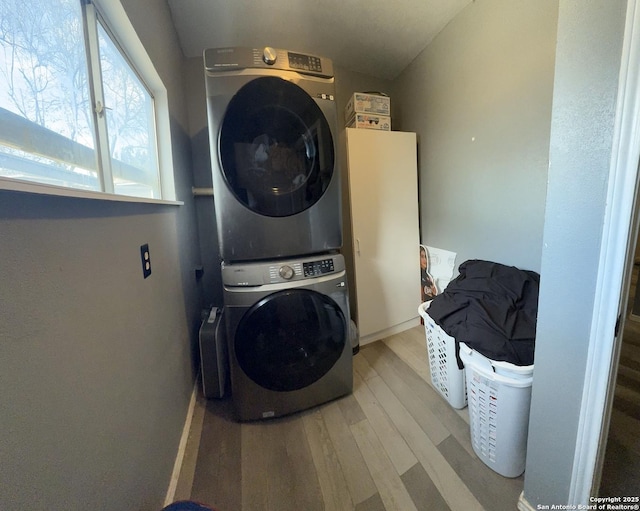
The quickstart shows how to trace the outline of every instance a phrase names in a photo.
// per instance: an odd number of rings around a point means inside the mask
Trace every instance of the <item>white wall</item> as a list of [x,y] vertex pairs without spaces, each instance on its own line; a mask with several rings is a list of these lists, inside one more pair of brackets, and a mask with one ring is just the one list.
[[540,267],[546,186],[557,11],[558,0],[478,0],[465,8],[432,42],[401,75],[394,83],[392,100],[399,108],[396,123],[404,130],[418,132],[421,212],[421,236],[423,244],[458,252],[457,265],[468,259],[486,259],[537,271]]
[[587,3],[579,0],[560,0],[553,106],[550,145],[550,162],[545,217],[539,313],[538,317],[534,377],[524,494],[531,506],[568,503],[591,324],[607,191],[626,4],[625,0],[595,0]]

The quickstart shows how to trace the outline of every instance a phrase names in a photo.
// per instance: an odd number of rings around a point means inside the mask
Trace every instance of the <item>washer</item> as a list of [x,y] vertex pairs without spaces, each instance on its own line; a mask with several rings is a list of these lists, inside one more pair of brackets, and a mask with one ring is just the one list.
[[225,306],[224,314],[226,323],[230,365],[232,401],[239,420],[264,419],[288,414],[320,404],[351,392],[353,387],[352,351],[349,339],[349,313],[347,283],[343,256],[338,253],[320,256],[261,263],[222,264]]
[[226,262],[261,260],[309,255],[339,249],[342,243],[340,179],[336,146],[338,138],[334,80],[332,61],[321,57],[270,48],[219,48],[205,50],[204,58],[209,130],[216,218],[221,257]]

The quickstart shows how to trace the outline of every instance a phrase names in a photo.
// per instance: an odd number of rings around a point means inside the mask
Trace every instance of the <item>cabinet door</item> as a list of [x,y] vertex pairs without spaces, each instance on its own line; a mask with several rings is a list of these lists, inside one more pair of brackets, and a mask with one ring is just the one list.
[[348,166],[358,326],[361,338],[389,329],[416,318],[420,297],[417,156],[416,135],[412,133],[379,131],[359,129],[347,129]]

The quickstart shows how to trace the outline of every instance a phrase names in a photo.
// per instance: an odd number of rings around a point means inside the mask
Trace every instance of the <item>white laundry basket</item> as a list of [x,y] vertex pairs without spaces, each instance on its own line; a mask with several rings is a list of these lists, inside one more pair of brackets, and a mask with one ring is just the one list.
[[434,387],[448,402],[453,408],[461,409],[467,406],[467,398],[465,380],[465,370],[458,368],[455,351],[455,340],[440,328],[428,314],[427,310],[432,302],[428,300],[419,306],[418,311],[424,322],[427,349],[432,383]]
[[498,473],[506,477],[517,477],[525,471],[526,448],[533,376],[533,366],[518,366],[504,362],[491,360],[460,342],[460,356],[465,366],[472,446],[475,452],[484,463]]

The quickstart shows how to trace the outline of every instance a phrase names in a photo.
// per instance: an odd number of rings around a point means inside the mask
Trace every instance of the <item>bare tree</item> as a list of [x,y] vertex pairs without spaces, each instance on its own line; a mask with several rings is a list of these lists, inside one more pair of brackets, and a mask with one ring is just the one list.
[[17,0],[3,0],[0,6],[0,44],[4,57],[5,65],[0,67],[0,71],[5,79],[7,97],[11,102],[15,111],[27,119],[61,134],[73,140],[92,144],[86,57],[79,0],[49,0],[37,2],[25,2]]
[[[112,160],[118,160],[118,165],[112,165],[114,177],[130,183],[150,183],[157,170],[152,97],[138,77],[111,33],[103,26],[99,13],[97,26],[99,54],[88,57],[86,35],[92,31],[85,31],[82,0],[1,0],[0,5],[0,109],[8,110],[48,130],[38,144],[33,144],[25,130],[25,140],[3,146],[0,139],[0,148],[4,153],[23,150],[32,160],[38,157],[59,162],[56,166],[75,176],[97,170],[96,158],[92,150],[96,145],[89,64],[99,66],[102,86],[95,89],[94,99],[104,103],[107,123],[108,150]],[[47,176],[47,169],[34,168],[33,173],[39,176]],[[74,143],[61,145],[59,135]]]

